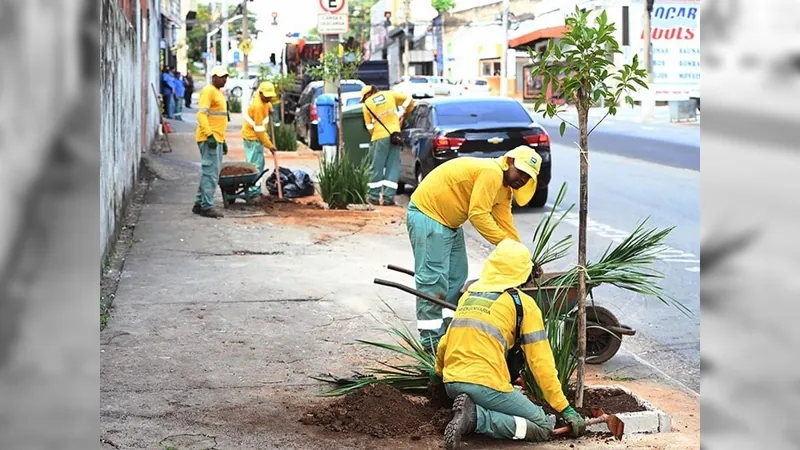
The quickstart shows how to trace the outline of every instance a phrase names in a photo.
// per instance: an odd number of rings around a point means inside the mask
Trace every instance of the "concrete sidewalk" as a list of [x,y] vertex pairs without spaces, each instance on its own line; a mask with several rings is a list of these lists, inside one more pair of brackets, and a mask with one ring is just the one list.
[[[297,207],[256,208],[237,204],[219,221],[190,213],[199,177],[199,156],[192,131],[179,124],[170,136],[173,153],[147,153],[145,164],[158,178],[150,182],[115,294],[111,318],[101,334],[101,447],[124,449],[243,449],[381,448],[440,449],[441,437],[378,440],[367,436],[332,433],[298,422],[311,404],[324,401],[314,396],[326,387],[308,377],[330,372],[341,376],[372,365],[379,354],[354,343],[354,339],[389,340],[381,329],[400,320],[381,302],[382,298],[413,330],[414,298],[406,294],[371,283],[376,276],[413,285],[412,278],[382,268],[389,263],[413,268],[402,208],[380,208],[371,212],[339,212]],[[671,412],[694,411],[697,402],[653,380],[658,376],[620,353],[614,375],[639,380],[635,391],[650,389],[656,405]],[[649,448],[695,448],[695,434],[685,432],[683,418],[674,421],[683,432],[628,440]],[[599,441],[585,440],[538,445],[539,449],[590,448]],[[485,254],[477,242],[469,242],[471,272],[478,271]],[[311,167],[314,162],[301,154],[285,159],[287,168]],[[229,159],[240,158],[235,130],[231,130]],[[590,377],[599,384],[608,384],[607,373],[594,371]],[[626,443],[602,444],[606,449],[628,448]]]

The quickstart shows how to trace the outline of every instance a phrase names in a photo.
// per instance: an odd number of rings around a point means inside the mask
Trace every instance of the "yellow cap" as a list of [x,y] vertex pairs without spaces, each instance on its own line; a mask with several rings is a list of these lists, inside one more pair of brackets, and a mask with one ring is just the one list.
[[360,92],[360,96],[363,103],[364,100],[364,98],[373,88],[373,86],[371,85],[367,85],[363,87]]
[[227,76],[229,75],[226,69],[222,66],[216,66],[212,68],[211,73],[212,76],[222,77]]
[[503,156],[498,159],[498,163],[504,171],[508,169],[508,158],[513,158],[515,168],[528,174],[531,178],[522,188],[514,190],[514,197],[517,203],[521,206],[527,205],[535,194],[538,175],[540,171],[542,161],[540,156],[530,146],[523,145],[509,151]]
[[489,256],[483,267],[480,278],[468,288],[468,292],[501,292],[507,289],[517,287],[526,283],[532,271],[531,253],[525,245],[512,239],[503,239],[496,247]]
[[273,83],[265,81],[260,83],[258,88],[258,92],[268,99],[277,96]]

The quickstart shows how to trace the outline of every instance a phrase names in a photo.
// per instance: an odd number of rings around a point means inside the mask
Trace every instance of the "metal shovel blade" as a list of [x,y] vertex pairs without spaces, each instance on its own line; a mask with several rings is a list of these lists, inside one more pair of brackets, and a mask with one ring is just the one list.
[[599,419],[603,419],[607,426],[610,432],[614,435],[615,439],[620,440],[622,439],[624,432],[624,422],[615,415],[613,414],[606,414],[602,409],[598,408],[592,408],[592,415]]

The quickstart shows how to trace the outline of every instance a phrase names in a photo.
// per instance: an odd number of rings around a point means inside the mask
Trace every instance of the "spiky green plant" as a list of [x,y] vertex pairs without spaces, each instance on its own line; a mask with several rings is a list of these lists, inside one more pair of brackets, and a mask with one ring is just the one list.
[[544,220],[540,221],[535,231],[533,238],[535,245],[532,255],[532,262],[534,267],[541,268],[545,265],[553,262],[566,256],[572,245],[572,234],[568,235],[553,244],[550,244],[554,231],[562,221],[571,211],[575,205],[573,204],[562,213],[558,217],[554,219],[556,213],[566,194],[567,187],[567,183],[562,183],[558,194],[551,210]]
[[297,142],[296,131],[293,126],[274,126],[275,134],[275,144],[278,150],[283,151],[297,151]]
[[349,204],[364,204],[368,193],[369,172],[370,168],[369,162],[366,157],[358,165],[345,158],[337,158],[331,161],[321,157],[320,161],[319,182],[320,194],[325,202],[333,209],[345,207]]

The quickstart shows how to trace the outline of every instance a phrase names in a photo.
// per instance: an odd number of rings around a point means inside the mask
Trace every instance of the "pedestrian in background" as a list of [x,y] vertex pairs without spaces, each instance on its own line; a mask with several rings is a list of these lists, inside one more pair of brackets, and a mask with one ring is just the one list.
[[163,102],[164,112],[167,118],[174,118],[175,105],[173,79],[174,78],[171,72],[171,68],[169,66],[165,66],[162,71],[161,82],[161,90]]
[[184,94],[185,106],[187,108],[191,108],[191,98],[194,91],[194,81],[190,71],[188,72],[184,78],[184,84],[185,90]]
[[184,100],[185,90],[184,82],[180,73],[175,69],[173,77],[173,89],[175,100],[175,120],[182,120],[182,112]]
[[[255,165],[259,173],[264,170],[265,163],[264,156],[264,149],[267,148],[273,154],[277,150],[274,144],[270,139],[267,130],[273,110],[272,102],[276,101],[276,93],[273,83],[265,81],[260,84],[256,93],[251,101],[245,116],[242,129],[243,144],[247,161]],[[248,200],[260,198],[262,193],[260,186],[252,186],[248,192]],[[274,126],[271,131],[274,137]]]
[[[414,103],[411,96],[403,93],[392,91],[380,91],[374,86],[367,85],[361,91],[363,110],[364,122],[367,129],[371,134],[370,152],[371,164],[368,199],[368,204],[379,205],[382,188],[383,206],[393,206],[400,169],[400,154],[402,142],[400,132],[400,125],[404,117],[412,110]],[[401,107],[403,112],[397,112]]]
[[225,141],[225,133],[228,123],[227,101],[221,90],[226,84],[228,77],[227,70],[221,66],[215,66],[211,72],[211,83],[203,87],[200,93],[198,103],[196,138],[201,155],[201,177],[192,212],[206,217],[217,218],[223,217],[222,213],[213,209],[215,193],[218,182]]

